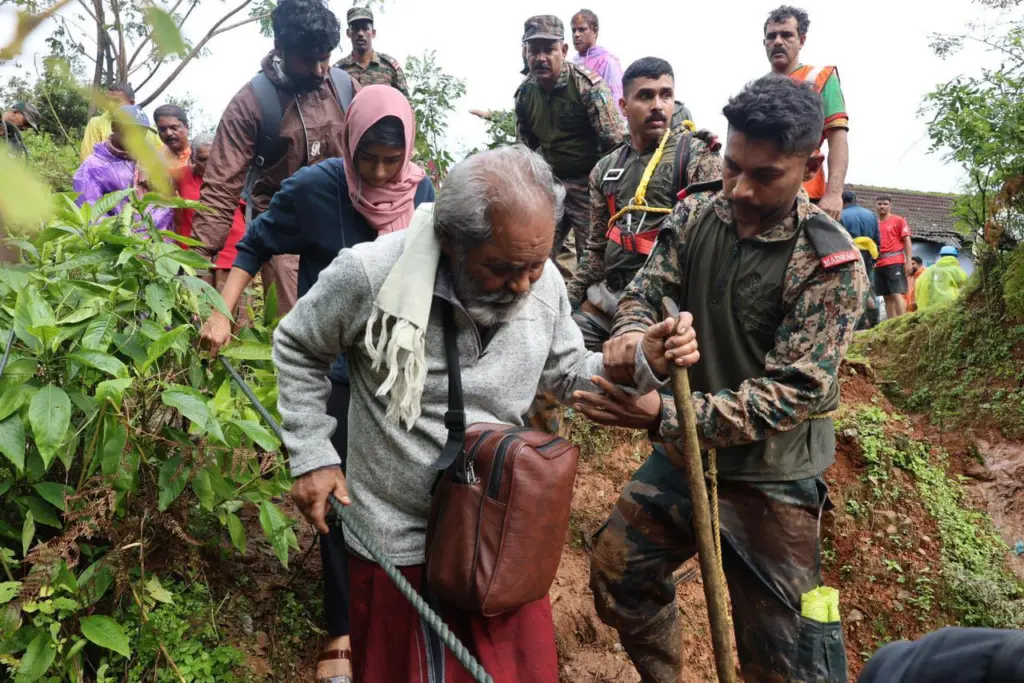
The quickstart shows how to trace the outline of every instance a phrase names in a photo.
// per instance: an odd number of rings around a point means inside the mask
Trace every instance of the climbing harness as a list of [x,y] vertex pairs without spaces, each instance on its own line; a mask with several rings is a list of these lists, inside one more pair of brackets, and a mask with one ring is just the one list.
[[[646,200],[646,194],[649,183],[663,157],[668,140],[676,129],[669,129],[664,134],[646,167],[632,199],[626,206],[617,210],[615,200],[618,184],[624,172],[624,166],[630,147],[625,145],[617,160],[616,167],[608,171],[602,181],[611,217],[607,225],[607,238],[621,246],[626,250],[647,256],[653,249],[659,229],[642,230],[648,214],[672,214],[673,208],[657,207],[650,206]],[[688,131],[678,142],[677,166],[682,167],[676,170],[684,180],[680,185],[685,185],[686,166],[688,165],[690,135],[697,129],[693,121],[688,120],[679,125]],[[639,223],[634,230],[632,226],[634,213],[641,214]],[[618,221],[625,215],[625,226],[620,228]]]
[[[401,574],[396,566],[390,561],[361,524],[351,517],[345,514],[344,507],[332,494],[328,501],[337,518],[345,527],[345,533],[357,540],[391,580],[399,591],[410,603],[427,625],[436,633],[457,659],[472,676],[477,683],[493,683],[493,679],[465,646],[449,628],[438,614],[434,612],[419,593]],[[238,372],[222,354],[218,358],[233,380],[277,437],[283,442],[283,431],[274,418],[261,403]]]

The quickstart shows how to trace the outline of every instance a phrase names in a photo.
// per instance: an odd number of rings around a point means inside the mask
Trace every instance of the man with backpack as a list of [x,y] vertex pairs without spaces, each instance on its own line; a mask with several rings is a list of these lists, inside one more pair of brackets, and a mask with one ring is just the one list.
[[[359,86],[343,71],[330,68],[331,52],[340,41],[340,23],[323,0],[281,0],[271,15],[275,48],[262,60],[260,73],[241,89],[229,103],[217,129],[199,201],[213,210],[196,214],[192,234],[204,244],[195,251],[212,261],[225,246],[240,202],[244,202],[246,223],[265,210],[283,181],[303,167],[340,155],[346,108]],[[261,270],[264,291],[276,284],[279,316],[293,308],[297,297],[297,255],[276,256]]]
[[[682,126],[670,127],[674,109],[674,72],[668,61],[646,56],[627,67],[623,80],[623,96],[620,105],[626,116],[629,133],[628,141],[599,161],[590,175],[589,188],[591,225],[586,249],[580,255],[580,263],[568,288],[569,298],[588,349],[598,351],[609,337],[616,307],[623,291],[647,259],[662,223],[676,203],[679,192],[692,184],[716,180],[721,177],[722,161],[717,151],[719,144],[708,132],[694,133]],[[642,205],[654,211],[630,210],[626,207]],[[638,190],[649,171],[649,178],[641,196]]]

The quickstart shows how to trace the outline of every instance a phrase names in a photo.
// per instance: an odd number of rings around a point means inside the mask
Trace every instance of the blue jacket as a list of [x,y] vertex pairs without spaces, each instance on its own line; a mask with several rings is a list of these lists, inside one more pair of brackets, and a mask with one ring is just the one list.
[[[333,158],[312,166],[304,167],[286,180],[274,195],[267,210],[250,223],[243,238],[237,243],[237,255],[233,265],[254,276],[273,255],[295,254],[300,256],[297,293],[300,298],[313,287],[321,273],[335,258],[342,249],[375,240],[378,234],[361,214],[357,212],[349,197],[342,158]],[[434,201],[435,191],[429,178],[425,176],[417,189],[414,199],[415,204]],[[331,369],[330,379],[347,383],[348,373],[344,356],[340,356]]]
[[844,208],[841,215],[841,223],[853,238],[862,237],[870,237],[880,249],[880,236],[877,217],[873,212],[861,206],[854,204]]
[[1013,630],[1001,630],[981,628],[955,628],[949,627],[927,635],[916,642],[902,641],[888,644],[875,653],[862,672],[857,683],[1011,683],[1024,681],[1024,632]]

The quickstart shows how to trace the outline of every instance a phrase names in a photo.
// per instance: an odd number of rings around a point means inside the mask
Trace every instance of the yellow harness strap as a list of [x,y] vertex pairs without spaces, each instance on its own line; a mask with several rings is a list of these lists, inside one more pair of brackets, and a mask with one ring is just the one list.
[[[647,204],[645,197],[648,185],[655,171],[663,156],[664,150],[668,140],[673,131],[670,129],[665,132],[655,152],[646,167],[636,191],[630,203],[614,214],[610,219],[607,226],[610,230],[620,218],[627,213],[635,212],[642,213],[669,214],[672,212],[673,208],[652,207]],[[689,119],[680,124],[692,132],[696,130],[695,124]]]

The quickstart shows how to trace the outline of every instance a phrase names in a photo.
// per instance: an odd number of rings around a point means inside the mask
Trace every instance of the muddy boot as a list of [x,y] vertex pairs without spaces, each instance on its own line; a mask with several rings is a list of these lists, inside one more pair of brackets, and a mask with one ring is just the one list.
[[641,678],[642,683],[680,683],[682,671],[682,654],[681,631],[679,627],[677,609],[664,610],[665,617],[648,623],[641,632],[633,634],[620,633],[620,638],[624,649],[630,657]]

